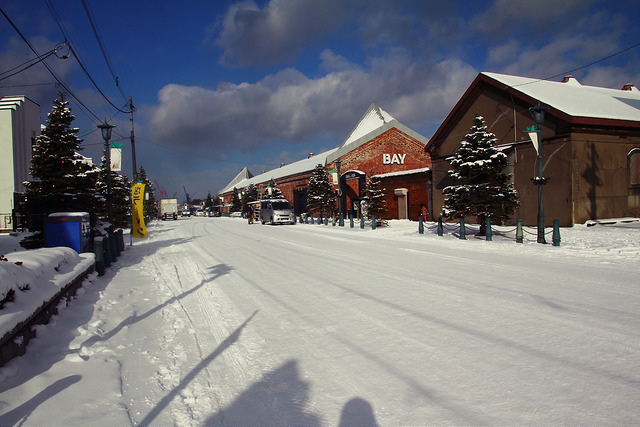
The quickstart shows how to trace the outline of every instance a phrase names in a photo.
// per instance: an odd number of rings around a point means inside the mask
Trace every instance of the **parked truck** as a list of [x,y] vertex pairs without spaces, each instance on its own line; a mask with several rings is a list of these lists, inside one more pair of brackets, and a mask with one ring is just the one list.
[[159,203],[160,211],[160,215],[162,220],[171,219],[177,220],[178,216],[178,203],[177,199],[173,198],[167,199],[161,199]]

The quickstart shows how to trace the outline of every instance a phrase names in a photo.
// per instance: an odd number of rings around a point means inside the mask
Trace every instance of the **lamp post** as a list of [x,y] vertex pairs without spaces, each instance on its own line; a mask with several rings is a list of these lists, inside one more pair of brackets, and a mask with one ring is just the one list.
[[96,126],[101,130],[102,136],[104,140],[104,146],[106,163],[107,169],[107,175],[106,179],[107,183],[107,208],[108,220],[110,224],[109,229],[110,232],[113,231],[112,214],[112,206],[111,183],[111,177],[110,152],[109,141],[111,138],[112,130],[115,126],[107,123],[105,118],[105,122]]
[[539,104],[528,109],[534,114],[534,121],[536,122],[538,135],[537,165],[538,173],[536,178],[534,178],[534,182],[538,187],[538,205],[537,228],[537,243],[546,243],[545,239],[544,226],[545,219],[544,215],[543,194],[543,187],[546,183],[547,180],[543,177],[542,152],[542,124],[544,121],[544,117],[547,107],[544,107]]
[[335,166],[337,171],[338,183],[338,188],[337,192],[338,200],[338,207],[340,223],[341,227],[343,225],[342,206],[342,199],[341,182],[340,175],[341,163],[340,159],[335,161]]

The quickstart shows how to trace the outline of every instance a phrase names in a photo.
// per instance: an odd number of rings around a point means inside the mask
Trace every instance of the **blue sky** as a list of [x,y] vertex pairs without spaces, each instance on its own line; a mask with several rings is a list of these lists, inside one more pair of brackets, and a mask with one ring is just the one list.
[[[0,0],[0,7],[41,55],[67,39],[93,79],[111,102],[123,110],[128,96],[133,98],[137,165],[143,165],[158,189],[184,200],[184,186],[191,195],[202,198],[223,188],[245,165],[255,174],[340,145],[373,101],[401,122],[429,138],[479,72],[486,71],[540,78],[560,75],[640,43],[640,1],[616,1],[565,0],[423,1],[341,0],[191,1],[176,2],[69,0]],[[116,126],[116,140],[130,135],[129,116],[117,111],[101,96],[73,56],[63,59],[65,48],[45,61],[88,110],[73,100],[71,104],[85,149],[82,153],[99,162],[103,142],[96,126],[105,117]],[[0,95],[26,95],[40,104],[43,123],[58,90],[51,75],[41,63],[7,79],[7,71],[36,56],[4,17],[0,18]],[[640,46],[571,73],[583,84],[615,88],[631,82],[640,88]],[[90,24],[84,4],[91,13],[111,65],[111,73]],[[124,171],[131,177],[131,144],[124,139]]]

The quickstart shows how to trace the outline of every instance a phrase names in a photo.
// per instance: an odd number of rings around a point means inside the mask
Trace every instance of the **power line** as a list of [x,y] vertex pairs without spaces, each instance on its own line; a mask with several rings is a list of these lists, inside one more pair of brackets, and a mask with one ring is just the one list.
[[46,62],[17,27],[13,22],[7,15],[0,6],[0,11],[5,18],[10,24],[18,34],[29,47],[47,69],[54,78],[77,103],[81,106],[89,113],[98,121],[101,119],[79,99],[70,89],[57,75]]
[[100,34],[96,24],[89,6],[85,0],[82,0],[83,5],[97,41],[100,47],[102,54],[114,80],[116,86],[119,90],[124,99],[127,100],[127,98],[122,88],[119,83],[119,79],[116,74],[113,67],[112,63],[108,55]]
[[[56,53],[58,49],[61,45],[58,45],[53,49],[45,53],[39,58],[32,58],[26,61],[21,64],[1,73],[0,72],[0,76],[14,71],[16,71],[8,75],[1,77],[0,80],[4,80],[22,72],[37,64],[43,60]],[[60,59],[67,59],[64,56]]]
[[544,78],[528,82],[510,86],[515,87],[527,85],[543,81],[554,79],[558,77],[563,77],[576,71],[578,71],[596,64],[604,61],[628,51],[639,46],[640,46],[640,42],[614,53],[585,65],[551,76]]
[[[50,0],[46,0],[46,3],[58,26],[69,46],[70,51],[74,56],[81,68],[99,93],[113,108],[122,113],[128,113],[128,110],[123,110],[116,106],[106,95],[100,88],[85,66],[77,50],[73,48],[74,42],[72,42],[70,34],[66,30],[59,15]],[[98,37],[97,30],[91,17],[86,4],[83,0],[91,25],[97,38]],[[102,42],[99,39],[98,42],[104,55],[106,55]],[[114,76],[115,74],[110,66],[108,59],[108,65]],[[124,94],[122,90],[119,86],[119,88],[124,98]]]
[[110,105],[118,111],[122,113],[129,113],[129,110],[123,110],[116,106],[104,93],[97,84],[76,53],[74,48],[70,46],[70,52],[73,54],[81,68],[99,93]]

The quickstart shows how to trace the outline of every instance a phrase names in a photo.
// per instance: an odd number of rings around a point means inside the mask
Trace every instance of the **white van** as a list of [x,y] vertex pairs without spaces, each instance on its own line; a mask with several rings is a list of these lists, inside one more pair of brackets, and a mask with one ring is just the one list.
[[259,218],[262,224],[268,222],[273,225],[276,224],[295,224],[295,216],[291,204],[285,199],[268,199],[260,201],[260,207]]

